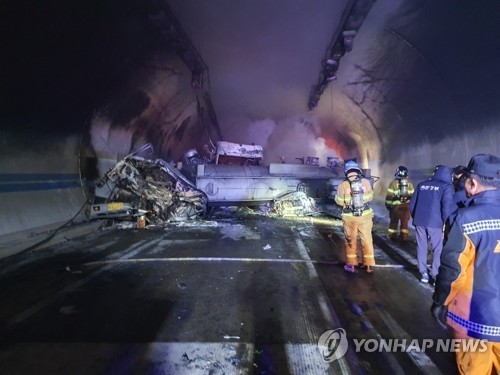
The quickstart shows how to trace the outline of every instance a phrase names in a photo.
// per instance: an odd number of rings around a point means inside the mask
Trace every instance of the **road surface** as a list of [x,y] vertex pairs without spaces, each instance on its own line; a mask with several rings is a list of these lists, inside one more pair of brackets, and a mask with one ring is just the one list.
[[[195,221],[138,229],[133,225],[122,224],[104,228],[98,232],[43,249],[24,252],[0,261],[1,306],[0,311],[2,349],[0,355],[1,373],[10,374],[380,374],[449,374],[456,373],[453,353],[433,350],[407,350],[409,345],[390,350],[378,350],[375,346],[383,342],[419,342],[449,337],[430,317],[432,286],[420,284],[415,265],[415,244],[398,244],[387,242],[383,236],[384,223],[375,221],[376,267],[372,275],[358,269],[354,275],[343,271],[343,238],[341,221],[326,215],[300,218],[276,218],[242,209],[233,211],[221,209],[211,220]],[[323,333],[343,329],[347,343],[345,355],[333,359],[323,345],[318,345]]]

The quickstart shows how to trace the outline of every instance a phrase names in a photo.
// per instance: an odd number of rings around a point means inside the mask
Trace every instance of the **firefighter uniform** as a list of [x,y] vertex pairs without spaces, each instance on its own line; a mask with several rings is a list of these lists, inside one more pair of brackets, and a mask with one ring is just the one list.
[[414,192],[414,188],[413,184],[408,177],[408,170],[403,166],[399,166],[395,174],[396,178],[390,182],[386,195],[385,207],[389,210],[390,220],[388,231],[388,236],[393,240],[398,239],[398,226],[400,226],[399,232],[399,239],[403,241],[408,240],[409,230],[409,226],[408,224],[411,217],[409,205],[410,199]]
[[[455,353],[460,374],[491,374],[494,369],[500,374],[500,284],[499,280],[500,270],[500,158],[490,155],[475,155],[469,164],[470,177],[478,176],[489,184],[489,188],[484,188],[472,196],[470,205],[455,212],[450,217],[451,226],[441,257],[441,265],[433,297],[434,304],[432,308],[433,315],[440,320],[447,317],[447,324],[453,329],[454,337],[458,339],[471,339],[488,340],[486,351],[462,349]],[[468,177],[470,187],[473,180]]]
[[[373,221],[374,211],[366,204],[373,200],[373,190],[370,181],[361,175],[361,169],[355,169],[354,174],[352,169],[346,171],[347,178],[338,186],[334,201],[343,208],[342,213],[342,217],[345,240],[346,264],[346,271],[353,272],[353,267],[359,265],[357,250],[357,239],[359,234],[362,250],[362,265],[367,268],[367,272],[371,272],[371,266],[375,265],[374,251],[372,235]],[[353,175],[357,175],[362,188],[360,192],[363,204],[362,208],[356,209],[353,204],[353,192],[352,183],[349,179]]]

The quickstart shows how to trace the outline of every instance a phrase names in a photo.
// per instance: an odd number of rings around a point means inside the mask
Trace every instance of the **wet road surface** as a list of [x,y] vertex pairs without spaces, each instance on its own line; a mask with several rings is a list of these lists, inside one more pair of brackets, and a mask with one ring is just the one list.
[[[19,254],[0,261],[1,325],[0,365],[4,374],[370,374],[389,373],[456,374],[454,354],[429,350],[422,352],[356,350],[355,340],[407,339],[406,341],[443,338],[448,336],[431,318],[429,311],[433,287],[419,284],[416,271],[414,243],[402,245],[386,242],[382,235],[382,223],[375,233],[377,267],[372,275],[358,269],[354,275],[343,271],[343,238],[341,222],[327,216],[291,220],[246,214],[239,217],[220,216],[206,221],[181,223],[143,229],[107,228],[95,234],[66,242],[46,249]],[[330,362],[325,361],[318,347],[318,340],[325,331],[344,328],[348,342],[348,352],[341,358]]]

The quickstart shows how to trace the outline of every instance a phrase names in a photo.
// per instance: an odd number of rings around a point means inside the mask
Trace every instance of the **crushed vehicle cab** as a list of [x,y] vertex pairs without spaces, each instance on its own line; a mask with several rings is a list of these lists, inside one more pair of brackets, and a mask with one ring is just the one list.
[[206,194],[201,191],[174,167],[160,158],[152,160],[136,156],[127,156],[108,171],[100,182],[100,185],[111,184],[110,193],[102,203],[96,203],[91,206],[90,215],[91,219],[104,218],[127,218],[145,216],[148,223],[157,223],[171,221],[182,221],[196,218],[205,214],[207,199]]

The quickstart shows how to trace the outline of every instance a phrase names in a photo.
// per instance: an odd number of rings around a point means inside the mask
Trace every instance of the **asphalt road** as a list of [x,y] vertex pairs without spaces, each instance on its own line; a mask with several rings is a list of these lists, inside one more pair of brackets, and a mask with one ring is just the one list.
[[[97,233],[46,248],[15,255],[0,261],[0,329],[1,333],[0,366],[2,374],[336,374],[419,374],[456,374],[454,354],[435,350],[413,351],[402,345],[395,350],[374,350],[376,343],[393,339],[408,343],[449,337],[430,317],[432,287],[420,284],[416,272],[414,243],[404,245],[385,242],[382,222],[375,229],[376,257],[377,265],[372,275],[358,269],[354,275],[343,271],[342,229],[340,221],[327,216],[287,219],[271,217],[239,210],[235,212],[222,212],[211,220],[181,223],[143,229],[123,226],[105,228]],[[346,352],[341,358],[331,358],[333,348],[317,345],[324,332],[344,329],[346,342],[337,341]]]

